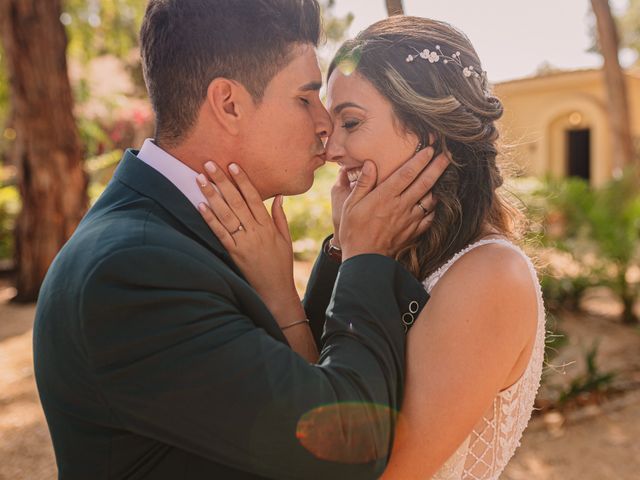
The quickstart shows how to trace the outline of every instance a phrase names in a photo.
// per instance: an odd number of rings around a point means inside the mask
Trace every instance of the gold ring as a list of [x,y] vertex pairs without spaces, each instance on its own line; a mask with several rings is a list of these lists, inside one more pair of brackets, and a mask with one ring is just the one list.
[[430,213],[429,210],[426,209],[421,203],[422,202],[418,202],[418,206],[423,210],[425,216],[426,216]]

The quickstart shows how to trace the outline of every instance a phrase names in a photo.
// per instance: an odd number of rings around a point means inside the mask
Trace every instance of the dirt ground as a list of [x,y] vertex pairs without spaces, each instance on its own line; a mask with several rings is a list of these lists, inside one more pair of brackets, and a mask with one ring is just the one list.
[[[578,408],[563,415],[552,413],[536,416],[525,433],[521,447],[501,478],[507,480],[629,480],[639,478],[640,466],[640,330],[620,325],[615,319],[616,308],[596,293],[586,302],[590,314],[564,315],[558,326],[567,335],[568,343],[557,356],[549,360],[546,384],[565,384],[584,371],[584,350],[591,346],[595,338],[601,338],[598,360],[599,369],[617,371],[615,384],[626,389],[626,393],[618,395],[598,406],[594,405]],[[32,364],[31,341],[34,307],[13,305],[7,302],[13,295],[12,288],[0,286],[0,480],[49,480],[58,477],[48,432],[35,387]],[[296,272],[301,279],[308,275],[309,265],[301,265]],[[544,388],[540,396],[551,395],[552,389]]]

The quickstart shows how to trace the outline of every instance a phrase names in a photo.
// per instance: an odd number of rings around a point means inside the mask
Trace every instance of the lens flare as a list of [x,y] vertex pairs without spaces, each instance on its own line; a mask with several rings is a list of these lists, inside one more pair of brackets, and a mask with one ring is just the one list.
[[366,463],[387,457],[390,444],[390,429],[397,412],[385,405],[351,402],[319,406],[303,415],[297,423],[296,436],[301,445],[319,459],[329,461],[350,464]]

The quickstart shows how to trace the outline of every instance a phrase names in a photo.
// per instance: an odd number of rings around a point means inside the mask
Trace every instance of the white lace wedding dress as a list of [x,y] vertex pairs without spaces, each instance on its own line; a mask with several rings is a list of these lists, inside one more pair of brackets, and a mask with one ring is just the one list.
[[520,444],[521,436],[531,417],[535,398],[540,384],[544,357],[545,335],[545,314],[541,289],[534,266],[531,261],[521,249],[505,239],[492,237],[472,244],[457,254],[453,258],[424,281],[424,286],[429,293],[452,265],[465,254],[478,247],[492,243],[506,246],[517,252],[525,258],[530,270],[532,279],[536,288],[538,309],[536,338],[529,362],[523,375],[509,388],[500,392],[490,408],[476,425],[471,433],[432,479],[437,480],[493,480],[498,478]]

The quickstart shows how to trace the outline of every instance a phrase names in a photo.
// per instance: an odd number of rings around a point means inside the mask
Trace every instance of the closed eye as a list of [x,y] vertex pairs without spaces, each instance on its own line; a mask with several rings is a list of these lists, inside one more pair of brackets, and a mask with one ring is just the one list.
[[348,120],[344,122],[343,121],[342,127],[348,130],[352,129],[356,127],[360,124],[360,122],[356,120]]
[[300,101],[304,104],[306,105],[310,105],[310,104],[309,100],[303,97],[299,97]]

